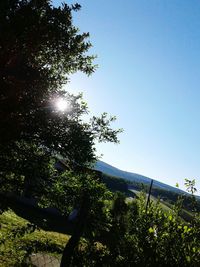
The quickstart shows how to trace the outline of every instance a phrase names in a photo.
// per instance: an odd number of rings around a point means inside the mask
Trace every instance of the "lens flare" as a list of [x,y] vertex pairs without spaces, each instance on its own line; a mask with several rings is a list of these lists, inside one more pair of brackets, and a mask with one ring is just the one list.
[[63,98],[60,98],[56,100],[55,105],[57,110],[61,112],[64,112],[68,110],[69,108],[69,104],[67,100]]

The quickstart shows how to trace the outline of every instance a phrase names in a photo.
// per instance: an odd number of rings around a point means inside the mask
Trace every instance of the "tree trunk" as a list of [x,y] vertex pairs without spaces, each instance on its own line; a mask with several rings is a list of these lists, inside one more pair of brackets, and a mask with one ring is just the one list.
[[60,267],[67,267],[71,266],[72,261],[74,253],[74,250],[77,246],[79,242],[81,237],[83,234],[87,219],[89,211],[90,202],[89,197],[86,192],[83,198],[82,202],[77,218],[77,224],[76,224],[72,235],[65,247],[63,252],[61,262]]

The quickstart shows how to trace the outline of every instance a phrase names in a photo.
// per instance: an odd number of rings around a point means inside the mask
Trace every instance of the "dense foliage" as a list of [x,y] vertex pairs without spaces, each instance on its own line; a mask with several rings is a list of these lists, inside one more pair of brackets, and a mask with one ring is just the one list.
[[[116,118],[103,113],[100,117],[93,116],[85,120],[82,116],[88,114],[88,108],[81,95],[75,96],[65,91],[63,87],[69,80],[69,76],[75,72],[81,71],[89,76],[95,69],[93,62],[94,56],[88,55],[88,51],[91,46],[88,33],[82,33],[72,24],[72,13],[81,9],[79,4],[72,5],[64,4],[59,7],[54,7],[49,0],[1,0],[0,5],[0,120],[1,124],[0,131],[0,180],[1,194],[11,194],[33,198],[39,204],[55,207],[64,214],[75,208],[78,210],[77,223],[73,234],[65,249],[63,258],[68,260],[72,257],[72,253],[83,232],[85,225],[84,221],[90,209],[95,209],[93,205],[98,205],[99,199],[104,196],[105,187],[92,175],[88,175],[78,170],[78,166],[90,166],[96,158],[95,151],[95,141],[104,142],[118,142],[117,134],[122,130],[113,130],[110,125]],[[60,155],[66,159],[69,171],[61,174],[54,168],[56,159]],[[66,111],[56,109],[56,104],[59,99],[66,102],[68,106]]]
[[200,266],[200,219],[197,215],[192,223],[186,223],[180,219],[179,214],[181,208],[177,203],[171,212],[167,212],[162,209],[159,203],[156,204],[152,202],[147,211],[145,209],[146,202],[144,195],[130,203],[126,203],[122,195],[117,195],[110,208],[109,213],[107,209],[108,228],[95,237],[97,239],[90,240],[84,239],[79,247],[75,259],[75,266],[152,266]]
[[53,7],[48,0],[2,0],[0,3],[0,85],[0,102],[1,126],[0,137],[5,142],[27,138],[39,137],[40,141],[45,141],[42,131],[51,123],[52,118],[48,118],[43,110],[51,105],[51,99],[63,93],[61,89],[62,85],[66,83],[70,74],[79,70],[89,74],[95,69],[91,64],[93,57],[86,54],[91,45],[87,40],[89,35],[87,33],[79,34],[78,29],[72,25],[72,11],[77,11],[80,6],[76,5],[71,7],[66,4],[58,8]]
[[127,181],[121,178],[111,176],[103,173],[102,175],[102,179],[101,180],[106,186],[110,191],[114,192],[118,191],[123,193],[127,196],[132,196],[132,198],[135,194],[129,190],[128,189]]
[[[48,183],[48,179],[57,175],[53,170],[56,156],[61,154],[68,162],[69,169],[75,170],[77,165],[88,166],[96,159],[95,150],[95,140],[102,142],[107,141],[118,142],[117,135],[121,130],[111,130],[110,123],[116,119],[104,113],[99,117],[93,116],[84,121],[82,116],[88,114],[88,108],[81,95],[74,96],[65,91],[63,87],[69,80],[69,76],[77,70],[89,75],[94,71],[93,56],[88,55],[88,51],[91,45],[88,40],[89,34],[80,32],[72,23],[72,13],[81,9],[78,4],[70,6],[64,3],[61,7],[54,7],[49,0],[1,0],[0,5],[0,120],[1,124],[0,131],[0,186],[4,192],[12,192],[40,198],[42,194],[41,189]],[[56,102],[60,99],[65,100],[68,105],[67,111],[59,111],[56,107]]]
[[[142,194],[131,202],[127,202],[123,195],[118,193],[114,195],[113,201],[110,195],[104,195],[105,199],[100,197],[98,204],[92,205],[92,208],[85,219],[85,224],[84,233],[74,252],[71,261],[71,266],[141,266],[158,267],[163,266],[198,267],[200,264],[200,218],[197,214],[193,221],[188,223],[179,218],[179,212],[181,208],[180,202],[176,204],[171,211],[164,211],[159,203],[151,202],[146,213],[146,199],[144,194]],[[36,253],[42,251],[46,253],[61,253],[65,240],[57,235],[47,239],[48,235],[39,230],[33,230],[34,225],[20,222],[15,219],[13,227],[7,225],[11,218],[7,217],[9,213],[5,212],[0,218],[4,235],[0,235],[2,257],[1,260],[4,260],[5,266],[13,266],[8,264],[17,260],[16,255],[20,256],[21,262],[25,262],[27,255],[32,252]],[[8,253],[14,257],[7,257]]]

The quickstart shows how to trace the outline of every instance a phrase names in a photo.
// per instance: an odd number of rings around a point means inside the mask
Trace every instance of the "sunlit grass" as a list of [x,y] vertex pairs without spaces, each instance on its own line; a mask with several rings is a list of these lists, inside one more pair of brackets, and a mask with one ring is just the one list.
[[34,252],[44,252],[49,254],[53,254],[60,257],[63,249],[69,238],[67,235],[59,233],[37,229],[34,231],[28,231],[23,233],[19,232],[26,227],[30,222],[16,215],[12,210],[9,210],[0,215],[0,223],[1,227],[0,232],[0,266],[4,267],[13,266],[20,266],[20,264],[26,260],[27,256]]

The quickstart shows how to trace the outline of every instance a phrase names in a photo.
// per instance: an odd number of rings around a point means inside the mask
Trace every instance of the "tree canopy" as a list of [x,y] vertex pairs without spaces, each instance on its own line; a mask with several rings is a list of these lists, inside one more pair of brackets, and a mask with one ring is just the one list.
[[[51,99],[64,94],[62,87],[68,80],[70,74],[79,70],[89,75],[96,69],[92,63],[94,57],[86,54],[91,45],[87,40],[90,34],[86,33],[80,34],[78,29],[72,23],[72,12],[77,11],[80,7],[79,5],[69,6],[65,4],[57,8],[51,5],[51,2],[46,0],[14,0],[3,0],[0,4],[0,87],[0,99],[1,129],[0,134],[1,140],[9,142],[21,138],[33,137],[38,132],[38,117],[41,117],[41,111],[49,107]],[[48,122],[45,117],[41,123]]]
[[[69,82],[69,76],[75,72],[80,71],[89,76],[95,69],[94,56],[87,53],[92,44],[88,41],[89,33],[80,33],[78,28],[73,25],[72,14],[81,8],[78,4],[73,5],[63,4],[59,7],[53,6],[49,0],[1,0],[0,5],[0,120],[1,124],[0,131],[0,145],[2,170],[9,169],[8,164],[10,158],[11,166],[15,158],[13,154],[20,153],[25,157],[24,146],[36,146],[44,150],[46,154],[60,154],[69,161],[70,165],[77,164],[87,164],[95,159],[94,139],[101,141],[112,141],[117,142],[117,136],[118,130],[114,131],[110,127],[110,123],[116,118],[110,117],[105,113],[99,118],[94,116],[87,122],[82,120],[82,115],[88,113],[87,105],[82,99],[81,95],[75,96],[70,94],[63,89],[63,85]],[[62,97],[68,101],[70,108],[67,112],[59,112],[55,106],[55,101]]]

